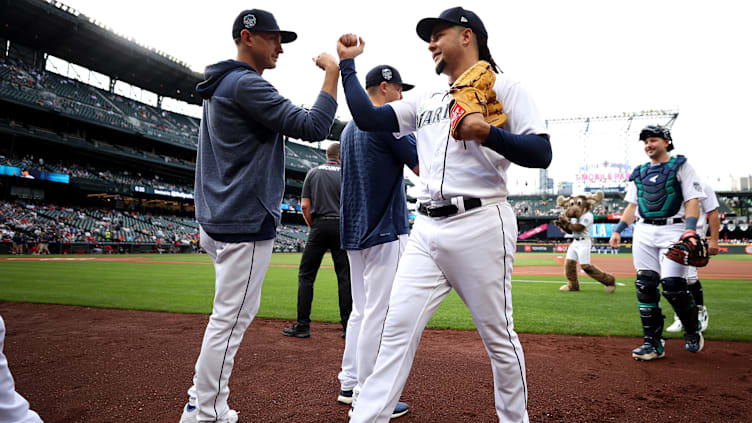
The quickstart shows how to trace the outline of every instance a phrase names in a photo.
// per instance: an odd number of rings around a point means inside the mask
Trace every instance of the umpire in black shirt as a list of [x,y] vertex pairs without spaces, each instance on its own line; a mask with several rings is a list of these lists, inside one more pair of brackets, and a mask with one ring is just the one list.
[[349,264],[346,252],[340,248],[339,220],[341,175],[340,152],[340,143],[333,143],[326,149],[327,162],[309,171],[304,181],[301,199],[301,207],[306,223],[311,227],[299,268],[299,281],[297,305],[297,323],[283,330],[283,335],[305,338],[310,336],[310,316],[313,297],[313,287],[323,256],[327,250],[331,251],[338,283],[339,304],[343,339],[352,305]]

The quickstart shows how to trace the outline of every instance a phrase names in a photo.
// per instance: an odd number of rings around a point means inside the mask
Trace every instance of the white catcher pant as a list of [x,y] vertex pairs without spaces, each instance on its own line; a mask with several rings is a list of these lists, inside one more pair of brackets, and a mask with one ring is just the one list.
[[635,270],[650,270],[659,273],[661,278],[676,277],[687,278],[687,266],[682,265],[666,258],[665,253],[672,244],[678,241],[684,231],[684,223],[668,225],[655,225],[638,222],[635,226],[633,238],[633,259]]
[[21,423],[41,423],[42,421],[38,415],[33,411],[29,409],[29,403],[19,394],[15,390],[15,384],[8,366],[8,362],[3,352],[4,342],[6,330],[2,317],[0,317],[0,422]]
[[398,240],[377,245],[366,249],[346,251],[349,257],[353,305],[348,323],[346,343],[342,360],[342,369],[338,376],[342,390],[354,390],[354,401],[357,401],[360,391],[366,379],[371,373],[375,364],[394,279],[400,258],[407,244],[408,235],[400,235]]
[[228,384],[234,362],[234,358],[246,330],[257,313],[260,303],[261,287],[272,255],[274,240],[237,243],[226,243],[217,241],[208,236],[201,227],[200,235],[201,244],[214,263],[215,273],[215,294],[212,313],[204,335],[201,351],[196,364],[193,385],[188,391],[190,405],[198,407],[198,420],[212,422],[224,416],[230,410],[227,402],[229,391]]
[[427,322],[453,287],[470,310],[473,320],[491,360],[497,416],[503,422],[528,422],[526,381],[524,355],[517,335],[514,330],[511,288],[511,279],[517,235],[516,221],[509,203],[503,202],[446,218],[434,219],[418,214],[405,252],[400,261],[391,296],[381,344],[374,370],[363,386],[351,422],[387,422],[401,394],[410,371],[420,338]]

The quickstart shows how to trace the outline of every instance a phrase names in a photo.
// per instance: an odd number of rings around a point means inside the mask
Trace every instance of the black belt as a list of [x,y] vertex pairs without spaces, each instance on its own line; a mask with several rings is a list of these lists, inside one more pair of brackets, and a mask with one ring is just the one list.
[[586,237],[576,237],[572,239],[576,240],[585,240],[589,238]]
[[681,218],[649,218],[640,220],[644,223],[655,225],[666,225],[682,223],[685,221]]
[[338,220],[340,219],[339,216],[317,216],[312,218],[314,219],[312,220]]
[[[435,205],[431,205],[431,203],[427,203],[428,205],[421,203],[418,207],[418,212],[431,217],[441,217],[450,216],[458,213],[459,211],[458,207],[454,204]],[[464,209],[467,211],[481,206],[482,204],[481,199],[475,198],[471,198],[467,199],[463,199]]]

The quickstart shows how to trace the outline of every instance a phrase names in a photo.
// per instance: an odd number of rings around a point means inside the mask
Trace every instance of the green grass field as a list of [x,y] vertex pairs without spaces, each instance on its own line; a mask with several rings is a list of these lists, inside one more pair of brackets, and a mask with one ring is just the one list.
[[[211,313],[213,293],[213,268],[207,255],[146,255],[150,259],[172,263],[142,263],[87,261],[0,261],[0,300],[189,313]],[[564,277],[514,275],[513,288],[515,327],[519,332],[591,335],[642,336],[633,278],[616,278],[623,286],[618,286],[614,294],[606,294],[601,286],[584,277],[581,291],[577,293],[563,293],[558,290]],[[752,277],[742,280],[702,279],[705,299],[710,315],[710,328],[704,335],[709,339],[752,341],[752,306]],[[296,315],[297,267],[270,267],[263,288],[259,317],[294,320]],[[335,322],[339,320],[334,269],[325,268],[320,270],[316,283],[312,317],[314,321]],[[469,312],[456,294],[452,293],[446,298],[428,325],[432,328],[474,329]],[[559,266],[554,254],[536,253],[517,253],[516,266]],[[271,264],[298,265],[300,254],[274,254]],[[748,261],[752,276],[752,256],[723,256],[723,259]],[[662,303],[669,325],[672,318],[670,307],[664,299]],[[323,265],[332,265],[331,260],[326,258]],[[670,337],[680,337],[680,334],[666,334]]]

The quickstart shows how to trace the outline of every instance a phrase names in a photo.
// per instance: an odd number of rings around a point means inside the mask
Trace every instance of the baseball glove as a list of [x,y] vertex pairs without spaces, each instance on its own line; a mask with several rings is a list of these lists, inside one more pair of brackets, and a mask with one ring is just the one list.
[[[666,257],[680,264],[698,267],[703,267],[707,265],[709,261],[708,245],[706,240],[691,232],[687,232],[677,242],[670,246],[666,253]],[[696,240],[693,244],[692,240]]]
[[503,111],[503,106],[497,99],[493,87],[495,83],[495,75],[489,63],[485,61],[479,61],[468,69],[455,81],[450,90],[453,99],[450,105],[450,115],[451,135],[456,138],[456,130],[463,118],[472,113],[482,113],[486,121],[493,126],[500,127],[507,121],[507,116]]

